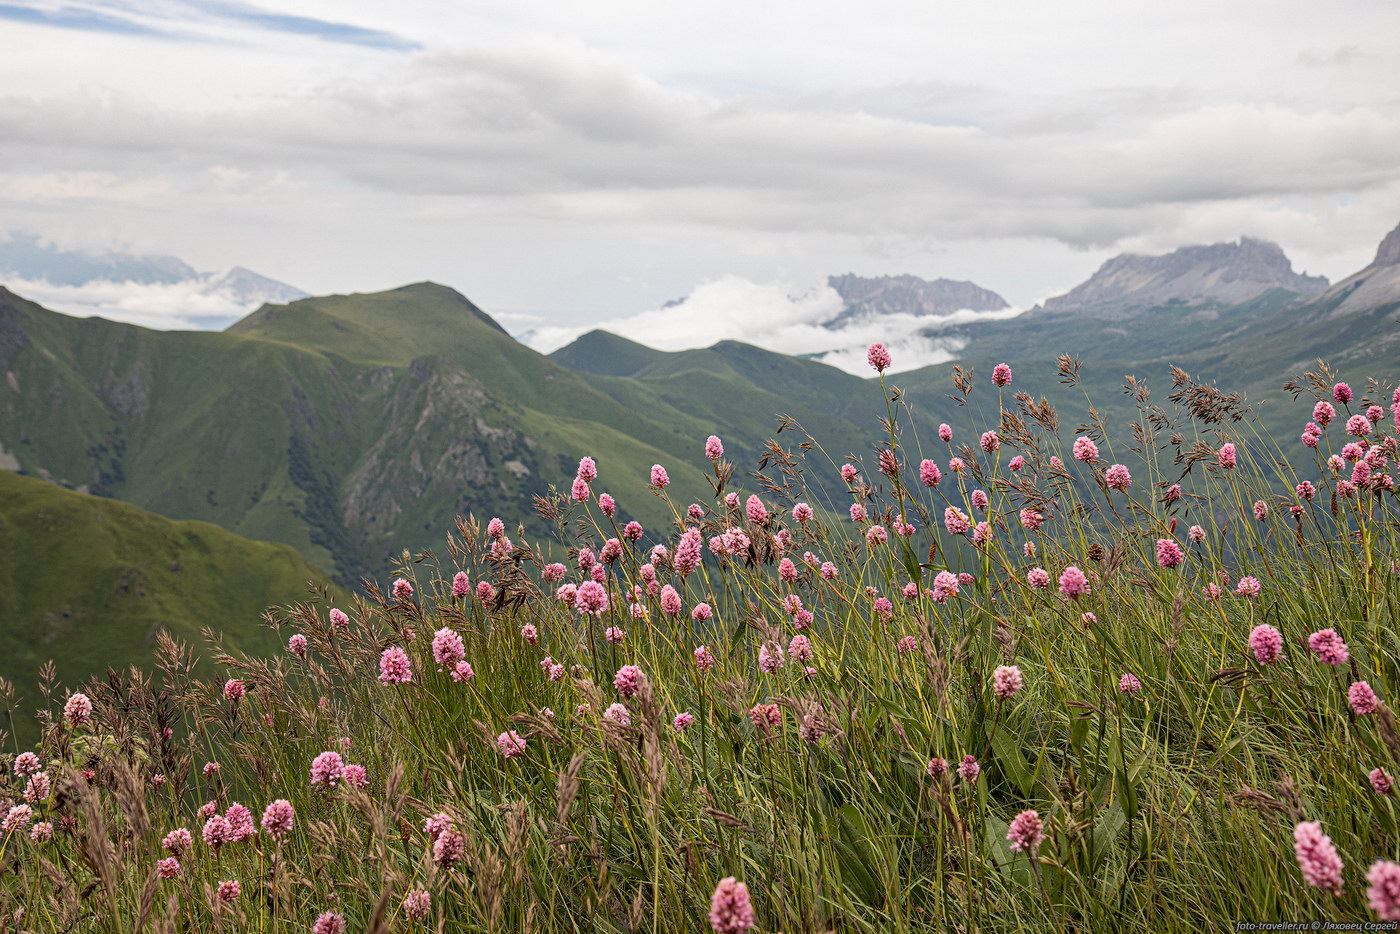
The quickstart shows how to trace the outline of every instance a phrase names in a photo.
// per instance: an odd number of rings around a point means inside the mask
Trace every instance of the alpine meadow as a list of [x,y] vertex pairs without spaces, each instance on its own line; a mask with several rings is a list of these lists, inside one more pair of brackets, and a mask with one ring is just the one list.
[[1400,930],[1400,106],[1400,7],[1376,1],[1148,6],[1062,0],[1010,7],[816,0],[681,8],[620,3],[262,0],[13,0],[0,9],[0,659],[0,934],[972,934]]

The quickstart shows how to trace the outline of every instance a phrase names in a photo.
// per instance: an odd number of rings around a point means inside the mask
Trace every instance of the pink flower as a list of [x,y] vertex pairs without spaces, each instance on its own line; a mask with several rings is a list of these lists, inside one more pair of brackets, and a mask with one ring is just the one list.
[[820,565],[819,572],[819,576],[825,580],[833,580],[838,576],[838,572],[834,563],[830,561],[825,561]]
[[1025,682],[1018,666],[1000,666],[993,672],[993,690],[998,699],[1003,700],[1009,699],[1019,692]]
[[304,634],[296,633],[289,637],[288,644],[288,650],[293,654],[302,659],[305,659],[307,655],[307,640]]
[[995,431],[987,431],[982,434],[979,441],[979,444],[983,451],[989,454],[993,453],[999,449],[1001,443],[999,437]]
[[785,660],[783,650],[777,643],[765,642],[760,648],[758,654],[758,665],[761,671],[768,674],[773,674],[785,666]]
[[889,351],[883,343],[875,343],[870,346],[867,355],[867,359],[870,365],[878,372],[882,373],[889,368],[892,362]]
[[1217,454],[1217,461],[1220,468],[1225,469],[1233,469],[1236,465],[1237,461],[1235,444],[1231,443],[1227,443],[1222,445]]
[[673,729],[677,732],[681,732],[688,728],[694,720],[694,716],[686,711],[677,715],[673,720]]
[[476,589],[476,595],[479,602],[483,604],[488,604],[495,600],[496,595],[496,591],[494,587],[490,582],[484,580],[478,582]]
[[592,457],[585,456],[580,459],[576,474],[577,478],[587,483],[591,483],[597,477],[598,473],[596,463]]
[[452,629],[445,627],[435,633],[432,644],[433,655],[436,663],[441,667],[451,667],[464,658],[465,651],[462,637]]
[[1119,464],[1113,464],[1105,471],[1105,482],[1109,489],[1125,491],[1131,486],[1131,476],[1126,466]]
[[942,570],[934,577],[933,598],[937,603],[942,603],[950,596],[956,596],[959,591],[959,582],[957,576],[950,571]]
[[976,782],[980,774],[981,768],[974,756],[967,754],[963,758],[958,768],[959,775],[965,783],[972,784]]
[[571,498],[576,502],[586,502],[590,497],[590,489],[588,483],[580,477],[576,477],[571,486]]
[[595,617],[600,617],[608,610],[609,602],[607,591],[600,583],[590,580],[578,586],[575,603],[575,608],[582,615],[591,615]]
[[1305,821],[1297,824],[1294,831],[1295,855],[1304,880],[1311,886],[1323,889],[1335,896],[1340,896],[1343,886],[1342,877],[1343,863],[1329,837],[1322,832],[1319,822]]
[[464,682],[474,677],[474,669],[467,661],[458,661],[453,668],[451,675],[453,681],[460,683]]
[[700,645],[693,652],[696,668],[701,671],[706,671],[711,670],[714,666],[714,657],[705,645]]
[[432,851],[434,861],[440,866],[446,869],[450,869],[461,860],[465,852],[465,841],[461,834],[450,827],[443,830],[437,837],[433,844]]
[[1379,700],[1369,683],[1364,681],[1359,681],[1351,684],[1348,690],[1348,700],[1351,707],[1356,714],[1364,716],[1375,713],[1379,706]]
[[1315,406],[1313,413],[1313,420],[1325,428],[1330,421],[1336,416],[1336,410],[1331,404],[1325,401],[1319,401]]
[[864,522],[867,518],[867,513],[865,507],[859,503],[853,503],[850,507],[849,512],[850,518],[852,522]]
[[1036,567],[1030,570],[1027,574],[1027,581],[1030,586],[1038,590],[1048,590],[1050,583],[1050,577],[1048,572],[1044,568]]
[[67,700],[64,707],[64,717],[74,726],[82,725],[90,720],[93,710],[93,706],[87,695],[82,693],[73,693]]
[[805,662],[813,659],[814,651],[810,640],[806,635],[798,634],[791,639],[788,650],[789,655],[797,661]]
[[638,522],[634,520],[628,522],[623,531],[623,537],[629,542],[635,543],[641,538],[644,532],[643,526]]
[[344,764],[341,755],[333,751],[325,751],[316,756],[312,763],[310,770],[310,784],[319,785],[333,786],[344,777]]
[[601,493],[597,500],[599,509],[608,517],[612,517],[615,513],[616,509],[616,503],[613,497],[608,493]]
[[0,825],[0,831],[6,834],[21,832],[30,825],[33,815],[32,808],[27,804],[19,804],[10,807]]
[[873,547],[879,544],[883,544],[889,539],[885,528],[881,525],[872,525],[866,531],[865,538],[869,546]]
[[192,835],[187,828],[181,827],[166,834],[162,840],[162,848],[174,856],[180,856],[189,850],[192,845]]
[[1340,667],[1349,660],[1349,648],[1340,635],[1333,628],[1328,628],[1312,633],[1308,639],[1309,647],[1322,663]]
[[750,495],[747,499],[745,508],[747,517],[750,522],[756,525],[762,525],[768,518],[768,513],[761,500],[757,495]]
[[992,378],[994,385],[1000,388],[1009,385],[1012,381],[1012,370],[1005,362],[997,364],[993,369]]
[[216,814],[208,818],[202,830],[202,837],[205,844],[217,850],[233,840],[233,831],[225,817],[221,815]]
[[346,922],[343,915],[327,910],[319,915],[313,925],[312,934],[343,934],[346,930]]
[[1346,433],[1351,436],[1358,437],[1364,437],[1370,434],[1372,427],[1372,423],[1363,415],[1353,415],[1347,420],[1346,427]]
[[1334,385],[1332,393],[1333,397],[1339,404],[1346,405],[1353,399],[1353,393],[1351,388],[1346,382],[1339,382]]
[[952,429],[948,424],[944,423],[939,425],[938,434],[939,439],[946,443],[950,443],[952,436]]
[[23,792],[23,796],[27,804],[35,805],[48,799],[52,788],[52,783],[48,774],[41,771],[30,776]]
[[973,491],[971,495],[971,503],[973,507],[978,510],[986,510],[989,504],[989,500],[985,491],[979,489]]
[[1312,501],[1316,495],[1316,488],[1311,482],[1304,480],[1296,486],[1295,491],[1299,498],[1307,502]]
[[781,712],[777,704],[757,704],[749,710],[749,718],[755,727],[766,732],[776,729],[781,723]]
[[704,622],[713,617],[713,611],[709,604],[705,602],[700,602],[691,610],[691,618],[697,622]]
[[1391,793],[1393,786],[1393,778],[1382,768],[1376,768],[1371,771],[1368,776],[1368,780],[1375,793],[1382,795],[1387,795]]
[[1060,592],[1071,599],[1077,599],[1090,593],[1090,584],[1084,572],[1076,566],[1067,566],[1059,578],[1059,588]]
[[660,594],[661,609],[664,615],[671,618],[677,617],[682,609],[682,602],[678,593],[672,585],[668,584],[662,587]]
[[1279,631],[1271,625],[1263,624],[1254,627],[1250,634],[1249,641],[1251,650],[1257,662],[1262,665],[1269,665],[1274,663],[1283,656],[1283,640]]
[[1044,519],[1043,515],[1031,507],[1027,507],[1020,510],[1019,515],[1020,522],[1024,528],[1030,531],[1038,530],[1043,523]]
[[[715,934],[746,934],[755,924],[755,914],[751,904],[749,891],[745,884],[730,876],[721,880],[714,891],[708,918]],[[875,349],[884,350],[883,345],[877,344],[871,347],[872,364],[880,371],[889,365],[888,354],[885,353],[883,365],[878,365],[874,358]]]
[[1169,504],[1174,503],[1180,500],[1182,495],[1182,491],[1179,484],[1172,484],[1166,490],[1164,494],[1164,502]]
[[176,857],[169,857],[157,860],[157,867],[160,878],[165,879],[170,879],[177,878],[181,870],[181,863]]
[[1245,576],[1240,578],[1235,589],[1235,594],[1239,596],[1252,598],[1258,596],[1261,590],[1261,585],[1257,578],[1250,576]]
[[329,612],[329,619],[333,626],[342,630],[347,629],[349,625],[349,616],[337,608],[332,608]]
[[381,654],[379,680],[386,684],[400,684],[412,682],[412,672],[409,658],[405,650],[396,646],[384,650]]
[[1008,462],[1008,466],[1011,471],[1021,471],[1024,466],[1024,457],[1020,455],[1016,455]]
[[604,636],[606,641],[611,644],[621,644],[626,639],[626,633],[622,628],[615,626],[610,626],[604,632]]
[[1010,823],[1007,837],[1012,850],[1020,852],[1032,851],[1038,847],[1044,838],[1042,821],[1036,810],[1026,810],[1019,813]]
[[963,459],[960,457],[955,456],[949,460],[948,469],[954,473],[960,473],[966,469],[966,465]]
[[356,788],[365,788],[368,784],[368,776],[367,771],[364,766],[356,764],[346,764],[344,767],[344,778],[347,784]]
[[261,825],[264,830],[275,839],[279,839],[291,830],[294,822],[294,810],[290,802],[284,799],[278,799],[267,805],[261,819]]
[[1156,555],[1159,566],[1165,569],[1171,569],[1180,566],[1184,560],[1184,556],[1180,547],[1173,539],[1163,538],[1156,541]]
[[405,897],[403,903],[403,909],[406,917],[411,921],[422,921],[428,916],[431,906],[431,896],[427,891],[419,889],[413,889]]
[[465,572],[459,571],[454,576],[452,583],[452,593],[455,598],[463,598],[470,595],[471,589],[468,576]]
[[631,698],[636,696],[639,691],[644,676],[640,668],[631,664],[620,667],[614,678],[614,688],[625,698]]
[[923,459],[919,465],[919,473],[920,479],[927,487],[934,487],[941,481],[941,473],[936,463],[930,459]]
[[858,475],[857,469],[854,464],[846,463],[841,465],[840,469],[840,473],[843,479],[848,485],[854,483]]
[[724,452],[724,448],[720,438],[715,435],[710,435],[706,440],[704,449],[706,457],[711,460],[717,460],[723,457]]
[[1075,459],[1085,463],[1091,463],[1098,459],[1099,451],[1094,442],[1087,436],[1079,436],[1074,442],[1072,448],[1072,455]]
[[392,589],[392,594],[395,599],[406,601],[412,597],[414,592],[413,586],[409,581],[404,578],[398,578],[393,582]]
[[613,723],[619,727],[626,728],[631,726],[631,721],[630,714],[625,706],[620,703],[613,703],[604,711],[603,718],[608,721]]
[[250,838],[255,835],[257,831],[251,811],[247,807],[235,802],[230,805],[224,816],[230,830],[230,842],[240,842]]
[[1400,864],[1390,861],[1378,860],[1372,864],[1367,875],[1369,886],[1367,893],[1369,908],[1383,921],[1400,921]]
[[523,754],[526,747],[526,740],[515,731],[509,730],[498,735],[496,742],[501,754],[508,759],[514,758]]
[[701,554],[702,540],[701,533],[696,529],[688,529],[681,536],[676,549],[674,563],[677,570],[684,576],[694,571],[698,566]]
[[41,769],[41,762],[37,754],[31,751],[27,751],[19,754],[14,761],[13,770],[16,775],[23,777],[33,774]]
[[930,759],[926,767],[927,774],[932,778],[939,779],[948,772],[948,764],[947,760],[940,757],[936,757]]
[[953,535],[964,535],[971,527],[970,518],[961,510],[953,506],[948,506],[944,513],[944,524],[948,532]]
[[1130,673],[1125,673],[1120,677],[1119,687],[1119,691],[1126,695],[1135,695],[1140,691],[1142,686],[1140,680],[1134,675]]
[[659,464],[654,464],[651,469],[650,484],[653,488],[663,489],[670,484],[670,479],[664,467]]
[[231,902],[238,898],[241,893],[241,889],[238,881],[227,880],[218,882],[217,891],[217,896],[219,900],[226,903]]

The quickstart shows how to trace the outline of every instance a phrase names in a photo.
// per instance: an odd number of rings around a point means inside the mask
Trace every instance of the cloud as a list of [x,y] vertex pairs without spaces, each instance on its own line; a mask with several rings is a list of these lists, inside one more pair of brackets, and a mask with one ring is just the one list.
[[80,317],[98,316],[162,330],[221,329],[252,312],[261,302],[243,303],[225,292],[211,287],[214,277],[204,277],[168,284],[150,284],[97,280],[77,286],[55,285],[43,280],[30,280],[8,277],[0,281],[9,290],[47,308]]
[[835,329],[823,326],[846,309],[842,298],[827,285],[816,286],[794,296],[785,286],[757,283],[741,277],[727,276],[699,286],[685,298],[666,307],[600,322],[593,327],[540,327],[520,335],[523,341],[546,354],[563,346],[595,327],[661,350],[673,351],[706,347],[723,340],[736,340],[786,354],[809,356],[857,375],[868,375],[867,347],[878,340],[888,344],[895,359],[895,373],[953,359],[964,343],[939,331],[967,321],[1014,317],[1020,308],[995,312],[959,311],[946,315],[881,314],[854,319]]

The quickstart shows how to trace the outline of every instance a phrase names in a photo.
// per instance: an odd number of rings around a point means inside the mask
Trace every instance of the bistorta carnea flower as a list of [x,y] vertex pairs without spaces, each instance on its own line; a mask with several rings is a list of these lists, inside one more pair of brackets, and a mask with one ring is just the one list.
[[1350,656],[1348,646],[1339,634],[1333,628],[1327,628],[1313,633],[1308,638],[1309,646],[1319,660],[1326,664],[1337,666],[1345,665]]
[[882,373],[891,366],[892,360],[889,351],[883,343],[874,343],[869,348],[867,354],[868,364],[878,372]]
[[1343,884],[1342,877],[1343,863],[1329,836],[1323,833],[1319,821],[1304,821],[1297,824],[1294,829],[1295,855],[1302,875],[1307,884],[1324,890],[1335,896],[1341,895]]
[[1387,795],[1391,793],[1393,786],[1393,779],[1391,775],[1382,768],[1377,767],[1369,773],[1368,778],[1369,783],[1375,792],[1380,795]]
[[1134,675],[1130,673],[1125,673],[1120,677],[1119,687],[1119,691],[1124,694],[1129,696],[1137,694],[1141,689],[1142,686],[1140,680]]
[[384,650],[381,654],[379,680],[386,684],[400,684],[412,682],[412,672],[409,657],[403,648],[396,646]]
[[406,917],[411,921],[422,921],[429,915],[431,904],[431,896],[426,890],[413,889],[405,897],[403,903],[403,909]]
[[1075,459],[1085,463],[1091,463],[1099,458],[1099,451],[1095,443],[1087,436],[1078,436],[1072,446],[1072,455]]
[[1000,666],[993,672],[993,691],[1000,701],[1010,699],[1023,688],[1024,679],[1018,666]]
[[344,763],[340,754],[333,751],[324,751],[316,756],[310,768],[310,784],[319,785],[334,786],[343,778],[344,770]]
[[527,744],[527,740],[514,730],[507,730],[498,735],[496,742],[501,754],[508,759],[514,758],[523,754]]
[[1027,852],[1034,851],[1044,839],[1043,828],[1043,823],[1036,810],[1026,810],[1019,813],[1010,823],[1007,835],[1012,850],[1020,852]]
[[1105,482],[1109,489],[1125,491],[1131,487],[1131,476],[1126,466],[1121,464],[1112,464],[1105,472]]
[[1009,385],[1012,381],[1012,370],[1005,362],[997,364],[993,369],[992,378],[994,385],[1000,388]]
[[654,464],[651,469],[650,480],[650,485],[655,488],[662,489],[669,485],[670,481],[669,475],[663,466],[659,464]]
[[330,911],[325,911],[318,916],[312,927],[312,934],[345,934],[346,928],[346,922],[344,916],[338,913]]
[[64,707],[64,717],[74,726],[85,724],[91,717],[93,710],[93,706],[88,696],[83,693],[73,693],[67,700]]
[[1233,469],[1237,464],[1236,448],[1233,443],[1225,443],[1220,448],[1217,455],[1217,461],[1220,468],[1225,469]]
[[261,826],[273,839],[278,839],[290,831],[294,822],[294,810],[290,802],[284,799],[277,799],[270,803],[265,809],[261,819]]
[[1348,690],[1348,703],[1356,714],[1364,716],[1374,714],[1379,707],[1379,699],[1367,681],[1358,681],[1351,684]]
[[1065,567],[1059,578],[1059,588],[1060,592],[1071,599],[1075,600],[1090,594],[1090,584],[1084,572],[1076,566]]
[[635,697],[640,690],[643,678],[643,674],[640,668],[635,665],[628,664],[619,668],[615,675],[614,682],[615,689],[625,698]]
[[959,775],[966,784],[972,784],[976,782],[981,771],[981,767],[974,756],[966,753],[958,768]]
[[1368,904],[1373,913],[1383,921],[1400,921],[1400,864],[1391,861],[1377,860],[1370,868],[1367,875],[1368,888],[1367,893]]
[[1156,540],[1156,550],[1157,562],[1163,569],[1171,569],[1180,566],[1184,560],[1184,556],[1180,547],[1174,540],[1166,538]]
[[[730,876],[720,880],[713,893],[708,917],[714,934],[746,934],[756,923],[755,913],[752,907],[749,891],[745,884]],[[888,365],[888,355],[886,354],[883,365],[875,368],[882,370]],[[872,356],[876,347],[883,349],[883,345],[877,344],[871,348]]]

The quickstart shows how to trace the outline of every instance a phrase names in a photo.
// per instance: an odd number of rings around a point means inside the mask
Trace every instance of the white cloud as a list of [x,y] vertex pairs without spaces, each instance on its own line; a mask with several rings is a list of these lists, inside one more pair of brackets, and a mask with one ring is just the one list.
[[221,290],[210,286],[217,277],[202,277],[169,284],[148,284],[98,280],[78,286],[54,285],[45,281],[5,278],[0,283],[17,294],[51,309],[82,317],[98,316],[162,330],[176,330],[221,328],[254,310],[259,303],[242,303]]
[[592,327],[541,327],[525,333],[521,338],[537,350],[550,353],[596,327],[657,349],[672,351],[706,347],[723,340],[735,340],[787,354],[809,355],[856,375],[869,375],[865,354],[870,343],[883,342],[891,349],[896,373],[953,359],[963,345],[958,339],[936,333],[954,324],[1015,316],[1021,309],[988,312],[964,310],[941,316],[889,314],[857,318],[835,329],[824,326],[846,308],[836,291],[823,284],[793,295],[788,287],[754,282],[740,277],[728,276],[702,285],[675,305],[600,322]]

